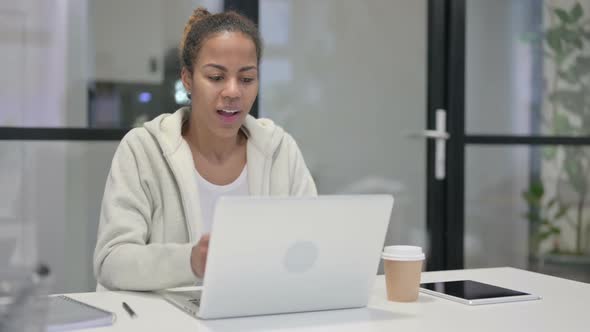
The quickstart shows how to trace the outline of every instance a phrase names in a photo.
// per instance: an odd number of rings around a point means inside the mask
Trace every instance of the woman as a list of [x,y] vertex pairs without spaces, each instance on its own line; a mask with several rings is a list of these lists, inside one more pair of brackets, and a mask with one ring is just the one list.
[[211,15],[206,9],[197,8],[186,25],[180,49],[182,67],[181,76],[185,88],[190,94],[192,105],[170,114],[163,114],[139,128],[133,129],[124,137],[115,154],[105,188],[94,260],[94,271],[99,284],[111,289],[140,290],[153,290],[194,284],[204,276],[213,208],[218,197],[225,195],[275,195],[304,196],[317,195],[316,188],[294,139],[270,120],[264,119],[257,120],[248,114],[258,93],[258,75],[262,46],[258,30],[247,18],[232,12]]

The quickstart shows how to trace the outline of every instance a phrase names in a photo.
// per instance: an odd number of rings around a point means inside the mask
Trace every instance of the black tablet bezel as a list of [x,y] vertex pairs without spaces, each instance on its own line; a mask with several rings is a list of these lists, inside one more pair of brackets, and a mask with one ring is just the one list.
[[422,292],[471,305],[519,301],[539,299],[541,297],[525,292],[498,286],[478,281],[466,279],[467,280],[458,280],[422,283],[420,285]]

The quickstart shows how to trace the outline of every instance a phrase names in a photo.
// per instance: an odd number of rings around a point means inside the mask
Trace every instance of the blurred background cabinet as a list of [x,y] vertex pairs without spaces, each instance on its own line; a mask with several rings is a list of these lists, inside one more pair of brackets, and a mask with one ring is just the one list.
[[164,57],[162,7],[164,3],[160,0],[99,0],[101,1],[88,1],[90,22],[89,29],[90,38],[94,39],[90,45],[94,45],[96,51],[90,57],[91,68],[94,68],[93,79],[97,81],[120,83],[150,83],[157,84],[162,82],[164,74],[163,65]]

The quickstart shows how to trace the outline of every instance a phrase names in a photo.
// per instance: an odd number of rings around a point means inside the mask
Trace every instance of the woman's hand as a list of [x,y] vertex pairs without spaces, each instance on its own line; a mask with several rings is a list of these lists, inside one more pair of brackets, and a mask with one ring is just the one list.
[[198,243],[192,248],[190,262],[191,260],[191,267],[193,272],[197,277],[202,279],[205,272],[209,241],[210,239],[210,234],[204,234],[200,239]]

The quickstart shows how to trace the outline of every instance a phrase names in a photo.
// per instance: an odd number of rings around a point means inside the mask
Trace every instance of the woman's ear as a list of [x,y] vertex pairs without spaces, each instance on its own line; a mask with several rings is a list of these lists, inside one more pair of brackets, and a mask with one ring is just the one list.
[[187,92],[187,93],[191,93],[192,85],[192,75],[190,71],[185,67],[183,67],[181,71],[181,79],[184,87]]

